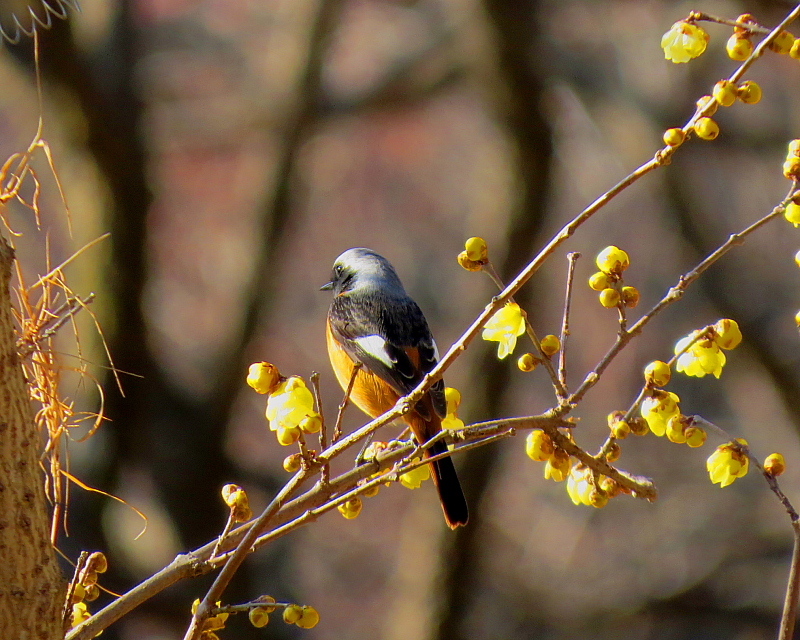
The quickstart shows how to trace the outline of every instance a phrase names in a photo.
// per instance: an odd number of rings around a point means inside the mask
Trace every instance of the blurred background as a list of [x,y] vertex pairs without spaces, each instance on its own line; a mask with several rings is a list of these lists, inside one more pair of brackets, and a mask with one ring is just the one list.
[[[62,550],[74,559],[82,549],[107,549],[111,567],[104,586],[122,593],[173,559],[217,536],[226,518],[218,490],[228,481],[242,484],[259,510],[288,477],[280,463],[288,453],[266,429],[263,400],[243,383],[248,363],[267,359],[287,375],[319,372],[328,417],[342,396],[328,366],[323,333],[329,295],[319,291],[337,254],[353,246],[371,247],[390,259],[427,316],[441,349],[451,345],[494,293],[488,277],[462,270],[454,260],[469,235],[486,237],[494,263],[508,281],[567,220],[654,153],[666,128],[684,124],[697,99],[736,68],[723,49],[731,28],[709,24],[709,51],[688,65],[665,62],[660,36],[693,8],[731,19],[746,10],[771,27],[792,8],[785,2],[554,0],[83,0],[81,12],[41,33],[44,126],[71,213],[72,234],[55,184],[40,160],[42,230],[20,205],[10,219],[28,276],[43,272],[45,238],[54,264],[108,230],[112,235],[66,270],[76,294],[99,293],[94,305],[126,394],[120,395],[88,315],[81,318],[82,351],[105,393],[107,423],[88,442],[70,447],[71,471],[85,482],[121,497],[149,516],[146,534],[133,511],[105,497],[73,489]],[[698,451],[651,436],[624,441],[620,467],[655,480],[661,495],[654,505],[622,496],[601,510],[572,506],[562,485],[542,479],[543,466],[526,458],[520,437],[457,458],[471,509],[470,526],[454,533],[446,529],[430,483],[414,493],[395,485],[366,502],[360,518],[348,522],[334,512],[251,556],[225,597],[240,603],[262,594],[316,606],[323,621],[309,632],[274,621],[261,631],[232,618],[222,638],[386,639],[755,639],[775,637],[788,571],[792,533],[786,513],[755,472],[722,491],[709,483],[704,460],[722,440],[712,435]],[[768,53],[747,75],[765,90],[762,102],[719,110],[722,133],[715,142],[692,140],[664,167],[625,192],[584,226],[527,285],[520,299],[540,335],[559,332],[568,251],[579,251],[568,366],[573,389],[613,343],[617,322],[585,284],[599,249],[616,243],[632,257],[625,281],[643,292],[637,319],[710,250],[776,206],[790,186],[780,173],[788,139],[800,137],[800,67],[795,59]],[[592,452],[606,438],[606,413],[629,406],[641,384],[641,369],[653,358],[669,359],[676,339],[723,316],[738,320],[745,337],[719,379],[672,376],[684,413],[701,415],[749,441],[758,457],[780,450],[790,463],[782,488],[799,504],[800,351],[793,317],[800,303],[794,254],[800,246],[800,231],[777,219],[716,265],[619,357],[578,410],[577,441]],[[445,376],[465,396],[460,415],[466,422],[543,412],[555,402],[544,371],[521,374],[511,359],[498,363],[495,346],[478,340]],[[39,118],[31,40],[0,48],[0,158],[26,148]],[[206,590],[209,578],[182,582],[105,631],[110,640],[170,640],[183,637],[191,601]],[[98,394],[74,379],[65,390],[86,411],[97,410]],[[75,367],[75,349],[66,335],[62,365]],[[364,421],[355,409],[344,420],[349,431]]]

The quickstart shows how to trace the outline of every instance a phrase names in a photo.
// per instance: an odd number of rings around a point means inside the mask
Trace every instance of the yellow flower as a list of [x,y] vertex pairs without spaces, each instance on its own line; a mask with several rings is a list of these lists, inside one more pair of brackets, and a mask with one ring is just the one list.
[[477,237],[471,237],[465,243],[465,251],[469,260],[476,262],[486,262],[488,259],[488,247],[486,242],[483,238]]
[[464,428],[464,422],[453,413],[449,413],[441,422],[442,428],[450,430],[456,430]]
[[651,397],[643,399],[641,406],[641,414],[647,423],[648,427],[655,435],[660,436],[665,435],[667,427],[667,422],[673,417],[680,414],[680,410],[678,404],[680,399],[675,393],[657,390]]
[[399,480],[403,486],[409,489],[416,489],[420,487],[422,483],[430,477],[430,471],[428,465],[423,465],[412,470],[400,475]]
[[773,453],[766,458],[763,466],[765,471],[769,474],[774,477],[778,476],[784,473],[786,469],[786,463],[783,455],[779,453]]
[[458,418],[457,411],[461,403],[461,394],[456,388],[445,387],[446,411],[446,417],[442,421],[442,428],[455,430],[464,428],[464,422]]
[[684,63],[699,56],[705,51],[709,36],[703,29],[695,24],[684,21],[680,21],[675,23],[667,33],[662,37],[661,46],[664,51],[665,59],[678,63]]
[[742,335],[737,322],[730,319],[720,319],[714,326],[714,342],[723,349],[728,350],[734,349],[741,343]]
[[297,376],[293,376],[280,383],[270,395],[267,402],[266,416],[269,421],[271,430],[276,431],[283,429],[287,430],[298,428],[306,417],[315,415],[313,397],[304,380]]
[[[355,497],[337,506],[337,508],[342,515],[347,519],[354,519],[359,515],[363,507],[363,503],[360,497]],[[288,607],[284,611],[284,620],[289,623],[293,623],[297,620],[286,620],[286,611],[290,608]]]
[[[719,379],[727,358],[714,340],[702,339],[694,342],[691,347],[677,358],[676,370],[689,376],[702,377],[708,374],[712,374]],[[687,348],[688,344],[697,338],[698,332],[694,332],[677,342],[674,350],[676,355]]]
[[613,245],[603,249],[596,257],[596,265],[600,271],[606,274],[619,274],[630,266],[630,260],[628,254],[624,251]]
[[316,626],[320,619],[319,614],[314,607],[308,606],[303,606],[301,618],[295,623],[299,628],[310,629]]
[[530,432],[526,438],[526,453],[531,460],[543,462],[548,460],[553,456],[555,449],[550,436],[540,429],[535,429]]
[[594,491],[594,487],[591,481],[591,475],[590,470],[586,467],[579,467],[576,465],[571,469],[567,479],[567,491],[572,501],[576,505],[583,504],[588,506],[592,504],[592,495]]
[[644,372],[644,376],[647,383],[656,386],[661,387],[666,385],[669,383],[671,376],[670,366],[666,363],[660,360],[656,360],[646,365]]
[[260,362],[251,364],[248,370],[248,375],[246,379],[248,385],[252,387],[257,392],[261,394],[266,394],[271,392],[279,382],[280,378],[280,373],[275,366],[267,362]]
[[518,336],[525,332],[525,318],[521,309],[516,303],[508,303],[489,319],[483,330],[482,337],[486,341],[498,341],[498,358],[503,359],[514,351]]
[[[707,467],[712,483],[718,483],[721,487],[725,487],[731,484],[738,478],[744,477],[747,473],[749,469],[749,457],[737,448],[734,443],[728,443],[718,447],[707,460]],[[737,442],[742,445],[748,444],[744,439],[737,439]]]
[[544,475],[545,479],[552,479],[557,482],[564,481],[569,474],[571,467],[571,460],[569,455],[564,451],[560,449],[556,449],[552,456],[547,461],[544,471]]

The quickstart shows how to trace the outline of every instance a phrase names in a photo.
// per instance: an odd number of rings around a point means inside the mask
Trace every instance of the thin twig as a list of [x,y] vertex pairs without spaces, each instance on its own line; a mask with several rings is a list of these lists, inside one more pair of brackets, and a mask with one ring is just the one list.
[[786,197],[768,214],[739,232],[730,235],[724,243],[704,259],[692,270],[680,276],[677,284],[671,288],[665,296],[646,314],[641,318],[626,332],[618,336],[615,343],[586,377],[580,386],[568,399],[570,406],[579,403],[587,391],[593,387],[599,380],[602,373],[629,342],[643,331],[644,327],[657,315],[667,307],[681,298],[688,287],[704,272],[735,246],[742,244],[745,238],[773,219],[783,214],[787,205],[791,201],[795,191],[794,184]]
[[292,478],[277,494],[257,519],[253,523],[223,567],[201,602],[193,616],[183,640],[196,640],[202,631],[203,622],[208,618],[210,611],[219,599],[241,564],[251,551],[253,543],[285,501],[306,478],[307,470],[303,468],[295,474]]
[[[560,400],[566,398],[567,393],[554,368],[550,358],[542,349],[541,344],[526,314],[524,316],[526,331],[540,357],[539,358],[550,376],[557,396]],[[483,270],[502,292],[505,286],[503,282],[500,278],[491,262],[487,261],[482,270]],[[508,302],[514,302],[513,297],[509,297]]]
[[344,413],[349,403],[350,399],[357,375],[362,366],[363,366],[361,362],[355,362],[353,367],[348,385],[343,398],[339,406],[331,443],[334,444],[340,439],[342,431],[342,424]]
[[[320,377],[319,373],[315,371],[310,376],[311,385],[316,404],[317,412],[320,416],[321,424],[319,435],[319,443],[321,451],[327,449],[327,427],[323,409],[319,383]],[[322,466],[321,473],[321,477],[320,482],[327,483],[330,477],[330,465],[326,463]]]
[[755,23],[746,22],[740,22],[723,18],[716,17],[706,13],[697,11],[692,11],[689,15],[688,19],[692,21],[705,21],[712,22],[733,27],[739,27],[755,33],[766,34],[770,33],[770,29]]
[[574,278],[574,274],[577,260],[582,255],[578,252],[570,252],[567,257],[569,263],[568,268],[562,324],[560,338],[561,347],[559,352],[558,375],[559,380],[563,389],[568,393],[566,361],[566,349],[568,337],[570,335],[569,324],[569,319]]

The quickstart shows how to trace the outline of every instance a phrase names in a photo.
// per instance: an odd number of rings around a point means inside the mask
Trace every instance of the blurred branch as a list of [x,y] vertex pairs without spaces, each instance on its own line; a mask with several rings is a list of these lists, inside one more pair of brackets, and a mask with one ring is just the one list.
[[32,38],[39,29],[51,29],[54,19],[61,20],[67,20],[70,11],[76,12],[80,10],[77,0],[6,0],[6,6],[0,8],[0,43],[4,40],[10,44],[18,44],[23,37]]

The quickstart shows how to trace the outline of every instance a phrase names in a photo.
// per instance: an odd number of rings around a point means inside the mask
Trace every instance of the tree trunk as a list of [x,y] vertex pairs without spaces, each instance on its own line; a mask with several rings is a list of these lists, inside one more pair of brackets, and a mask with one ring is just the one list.
[[64,583],[49,537],[49,515],[44,491],[43,474],[39,464],[41,448],[26,384],[17,353],[9,287],[14,255],[13,249],[0,236],[0,637],[18,640],[56,640],[64,636],[61,612],[65,590]]

